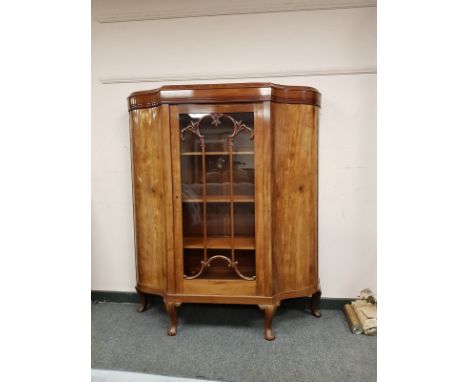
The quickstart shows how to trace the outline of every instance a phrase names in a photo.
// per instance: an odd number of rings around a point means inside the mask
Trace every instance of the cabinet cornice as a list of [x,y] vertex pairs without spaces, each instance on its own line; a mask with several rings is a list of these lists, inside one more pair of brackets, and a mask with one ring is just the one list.
[[230,84],[221,84],[175,85],[163,86],[153,90],[133,92],[128,98],[128,107],[129,111],[147,108],[156,107],[162,104],[207,103],[238,103],[247,102],[251,103],[268,101],[272,102],[290,104],[306,104],[320,107],[321,103],[321,94],[315,88],[302,86],[288,86],[271,83],[232,83]]

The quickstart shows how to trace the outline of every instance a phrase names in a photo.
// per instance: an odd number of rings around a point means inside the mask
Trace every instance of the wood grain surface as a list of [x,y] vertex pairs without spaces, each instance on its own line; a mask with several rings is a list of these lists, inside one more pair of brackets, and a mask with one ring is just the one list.
[[316,259],[317,253],[317,133],[316,117],[317,108],[309,105],[295,105],[273,104],[272,111],[272,128],[274,136],[273,152],[274,172],[273,180],[272,235],[273,245],[274,291],[279,292],[301,289],[318,284]]
[[134,208],[135,242],[137,261],[137,283],[153,288],[162,290],[166,290],[166,277],[167,273],[166,260],[167,245],[170,241],[171,233],[166,230],[166,209],[171,207],[166,205],[166,198],[164,177],[167,167],[169,158],[164,157],[165,152],[164,145],[170,143],[162,140],[164,126],[160,119],[161,110],[156,108],[131,111],[131,144]]

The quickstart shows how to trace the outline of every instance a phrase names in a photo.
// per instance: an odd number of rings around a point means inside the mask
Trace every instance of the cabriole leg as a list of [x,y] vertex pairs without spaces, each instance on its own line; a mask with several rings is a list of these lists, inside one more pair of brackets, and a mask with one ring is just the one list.
[[138,312],[143,312],[148,309],[149,305],[148,296],[146,293],[140,291],[136,288],[137,293],[138,293],[140,305],[138,309]]
[[176,309],[177,304],[173,302],[170,302],[164,301],[167,313],[168,313],[171,323],[171,325],[166,333],[170,336],[175,336],[177,332],[178,321]]
[[319,289],[316,293],[312,295],[310,303],[311,309],[311,313],[313,316],[318,318],[321,317],[321,314],[319,310],[318,311],[318,306],[320,301],[321,295],[321,290]]
[[262,306],[264,313],[264,336],[265,340],[271,341],[275,339],[275,335],[272,329],[272,320],[274,315],[276,311],[276,305],[265,305],[263,306]]

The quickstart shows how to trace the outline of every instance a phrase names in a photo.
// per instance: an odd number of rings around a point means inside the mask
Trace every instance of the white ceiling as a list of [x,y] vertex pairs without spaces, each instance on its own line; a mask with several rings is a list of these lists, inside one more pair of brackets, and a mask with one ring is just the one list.
[[135,21],[176,18],[255,13],[282,12],[311,10],[368,7],[377,6],[377,0],[92,0],[92,8],[93,16],[97,21],[102,23]]

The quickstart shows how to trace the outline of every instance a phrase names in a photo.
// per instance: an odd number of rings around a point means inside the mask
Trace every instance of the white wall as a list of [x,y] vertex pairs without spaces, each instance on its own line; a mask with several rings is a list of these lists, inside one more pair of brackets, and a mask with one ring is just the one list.
[[108,0],[93,0],[92,59],[92,290],[134,291],[135,275],[128,118],[125,99],[132,91],[155,88],[167,84],[263,81],[314,86],[319,89],[323,96],[320,124],[319,227],[320,276],[324,297],[353,297],[366,286],[376,290],[376,13],[376,7],[193,17],[110,23],[104,22],[107,9],[110,16],[119,15],[119,3],[122,8],[121,16],[129,11],[119,2],[113,3]]

